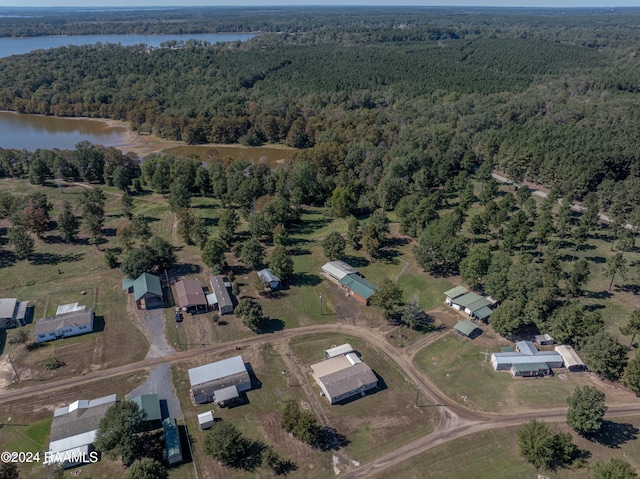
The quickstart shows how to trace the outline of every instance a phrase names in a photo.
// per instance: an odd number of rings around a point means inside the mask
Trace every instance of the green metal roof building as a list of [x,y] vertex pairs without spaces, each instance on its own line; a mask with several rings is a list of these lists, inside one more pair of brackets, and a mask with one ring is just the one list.
[[166,450],[166,460],[171,465],[183,462],[180,438],[177,422],[175,418],[168,418],[163,421],[164,435]]
[[157,421],[162,421],[162,416],[161,412],[159,399],[157,394],[144,394],[130,399],[134,402],[139,406],[141,410],[145,411],[147,415],[146,419],[150,422]]
[[134,294],[134,299],[139,308],[144,309],[151,309],[161,307],[164,305],[162,285],[159,277],[146,273],[144,273],[134,280],[126,278],[122,280],[122,286],[123,290]]
[[477,327],[473,322],[464,319],[459,321],[454,327],[457,332],[463,335],[468,337],[472,337],[477,328]]
[[358,274],[352,273],[339,280],[341,287],[346,290],[349,294],[362,303],[368,305],[371,297],[379,288],[375,285],[369,282]]

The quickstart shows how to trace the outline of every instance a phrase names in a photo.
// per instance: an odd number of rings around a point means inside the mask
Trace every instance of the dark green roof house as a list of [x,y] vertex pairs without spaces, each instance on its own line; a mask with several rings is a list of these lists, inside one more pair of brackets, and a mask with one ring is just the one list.
[[147,273],[143,273],[136,280],[126,279],[123,280],[123,290],[134,293],[134,299],[139,309],[151,309],[163,307],[164,303],[163,296],[163,292],[159,277]]
[[168,418],[163,421],[165,445],[166,449],[165,453],[167,462],[171,465],[183,462],[180,438],[177,422],[175,418]]
[[350,295],[367,306],[371,297],[379,288],[366,280],[361,276],[355,273],[351,273],[339,280],[339,283],[343,289]]

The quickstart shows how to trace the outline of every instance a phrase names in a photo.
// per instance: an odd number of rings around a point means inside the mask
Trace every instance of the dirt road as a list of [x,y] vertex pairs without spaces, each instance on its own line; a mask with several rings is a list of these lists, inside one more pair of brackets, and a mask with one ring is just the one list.
[[[289,339],[308,334],[327,333],[347,334],[357,337],[386,354],[411,381],[421,385],[421,391],[428,399],[430,407],[438,407],[441,412],[441,421],[434,432],[363,465],[340,477],[349,478],[362,478],[390,467],[442,443],[479,431],[521,424],[532,419],[551,421],[561,421],[566,419],[566,409],[557,409],[514,414],[497,414],[473,411],[455,402],[438,389],[424,374],[413,366],[411,358],[390,345],[385,339],[370,328],[345,324],[329,324],[309,326],[238,340],[223,344],[178,353],[163,357],[149,358],[127,365],[46,384],[25,381],[17,389],[0,394],[0,404],[18,400],[28,400],[35,394],[42,395],[68,388],[81,386],[91,382],[107,379],[121,374],[150,369],[156,366],[199,357],[207,354],[239,349],[256,344],[260,344],[279,339]],[[633,404],[609,407],[607,417],[640,415],[640,402]]]

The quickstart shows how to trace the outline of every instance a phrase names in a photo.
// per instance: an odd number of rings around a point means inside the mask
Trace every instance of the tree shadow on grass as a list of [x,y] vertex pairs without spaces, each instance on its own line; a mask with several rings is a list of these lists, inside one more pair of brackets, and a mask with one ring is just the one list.
[[636,440],[640,431],[637,427],[629,423],[618,423],[606,420],[602,424],[600,431],[596,434],[589,436],[588,439],[610,448],[620,448],[620,446],[630,441]]
[[259,334],[268,334],[283,330],[285,326],[285,323],[279,319],[270,318],[265,322],[265,326],[259,331]]
[[302,272],[300,273],[294,273],[293,277],[290,283],[296,286],[316,286],[322,282],[322,278],[320,276]]
[[47,253],[34,253],[30,262],[35,265],[57,265],[61,263],[77,262],[83,259],[85,253],[69,253],[65,254]]
[[293,233],[297,235],[307,235],[312,233],[317,230],[322,228],[328,225],[333,220],[330,218],[319,218],[315,219],[310,219],[306,220],[301,224],[294,228]]
[[598,264],[605,264],[607,259],[601,256],[585,256],[585,259],[591,262]]
[[634,295],[638,295],[640,292],[640,285],[630,284],[623,284],[625,285],[618,286],[618,290],[624,292],[630,292]]
[[608,291],[605,290],[603,291],[594,292],[590,291],[585,291],[583,294],[584,297],[594,299],[607,299],[611,297],[613,295]]
[[363,257],[348,255],[344,257],[344,261],[350,265],[356,268],[362,268],[367,266],[371,263],[370,262],[369,260]]
[[15,255],[12,251],[6,250],[0,250],[0,268],[9,267],[14,265],[17,261],[17,259]]

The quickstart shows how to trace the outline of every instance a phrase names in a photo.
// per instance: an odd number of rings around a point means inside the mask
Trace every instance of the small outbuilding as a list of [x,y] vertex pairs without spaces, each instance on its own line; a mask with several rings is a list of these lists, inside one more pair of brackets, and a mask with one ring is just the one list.
[[461,286],[458,286],[454,288],[445,292],[444,294],[445,296],[445,300],[446,304],[450,305],[452,304],[452,300],[468,293],[470,292],[465,288]]
[[176,282],[175,286],[180,308],[193,314],[204,312],[206,312],[208,308],[207,300],[200,282],[194,279],[185,279],[180,281]]
[[[218,275],[210,278],[210,285],[212,289],[212,294],[214,295],[215,301],[214,306],[216,306],[222,315],[227,314],[232,314],[234,310],[234,305],[228,290],[227,284],[224,280],[223,276]],[[207,298],[211,296],[210,294]]]
[[0,298],[0,329],[4,329],[23,326],[27,311],[28,301],[18,301],[17,298]]
[[162,417],[159,398],[157,394],[144,394],[130,399],[138,405],[140,409],[146,413],[146,420],[150,423],[154,424],[158,424],[162,421]]
[[346,343],[341,345],[333,347],[324,351],[327,358],[332,358],[338,356],[345,355],[355,351],[349,343]]
[[213,411],[208,411],[197,415],[198,419],[199,426],[201,430],[205,430],[210,428],[213,427],[214,423],[214,418]]
[[546,334],[541,334],[543,335],[535,335],[535,342],[539,345],[550,345],[554,344],[554,340],[550,335]]
[[135,301],[139,309],[150,309],[159,308],[164,307],[163,292],[159,276],[143,273],[133,282],[132,287]]
[[35,340],[39,343],[88,333],[93,332],[94,324],[94,314],[92,309],[84,309],[41,319],[35,325]]
[[165,446],[165,457],[169,465],[177,464],[183,462],[183,458],[180,438],[179,431],[176,419],[171,417],[164,420],[163,423]]
[[260,279],[262,283],[267,285],[272,291],[279,289],[281,285],[281,281],[278,277],[273,274],[269,268],[266,268],[257,272],[257,274]]
[[472,322],[468,320],[464,319],[459,321],[458,321],[454,328],[458,333],[462,335],[473,339],[479,335],[480,331],[478,327]]
[[582,371],[586,370],[585,364],[572,347],[568,345],[559,345],[554,348],[557,353],[563,358],[565,368],[572,372]]
[[325,264],[321,267],[321,272],[329,279],[338,284],[344,277],[350,274],[358,274],[358,270],[350,265],[343,261],[332,261]]

